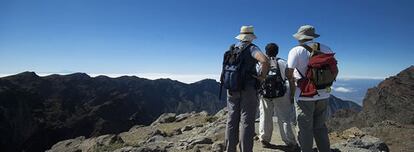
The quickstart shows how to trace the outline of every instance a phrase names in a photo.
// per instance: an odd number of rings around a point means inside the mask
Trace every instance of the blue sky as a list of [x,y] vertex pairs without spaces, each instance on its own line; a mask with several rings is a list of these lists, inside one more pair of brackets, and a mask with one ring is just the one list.
[[0,74],[13,74],[25,71],[34,71],[38,73],[56,73],[83,72],[91,74],[133,74],[151,77],[155,75],[180,79],[190,79],[191,75],[196,75],[195,79],[220,75],[222,55],[229,45],[236,42],[234,38],[238,33],[241,25],[253,25],[258,38],[255,42],[263,51],[265,45],[270,42],[276,42],[280,47],[280,57],[287,58],[288,51],[297,44],[291,35],[296,32],[298,27],[305,24],[314,25],[321,37],[317,40],[330,46],[337,54],[340,70],[340,77],[353,78],[381,78],[393,75],[414,63],[413,43],[414,29],[414,1],[406,0],[383,1],[373,0],[283,1],[268,0],[250,1],[245,0],[235,1],[210,0],[74,0],[0,0]]

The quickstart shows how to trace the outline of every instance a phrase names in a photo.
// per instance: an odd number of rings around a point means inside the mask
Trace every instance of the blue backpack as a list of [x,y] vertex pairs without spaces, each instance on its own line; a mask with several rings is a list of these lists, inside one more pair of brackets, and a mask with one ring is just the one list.
[[257,61],[251,56],[250,49],[255,44],[249,44],[241,48],[237,47],[233,44],[231,45],[229,50],[225,52],[223,59],[223,64],[221,76],[220,81],[221,83],[219,99],[221,96],[221,92],[222,87],[223,87],[230,91],[239,91],[243,90],[247,81],[255,79],[252,75],[257,75],[256,69],[256,65]]

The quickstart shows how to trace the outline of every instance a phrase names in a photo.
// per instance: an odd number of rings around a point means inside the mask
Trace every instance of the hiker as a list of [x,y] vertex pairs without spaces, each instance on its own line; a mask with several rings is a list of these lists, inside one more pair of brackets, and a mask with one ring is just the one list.
[[[252,41],[256,38],[253,31],[253,26],[242,26],[239,35],[234,37],[240,41],[236,44],[231,46],[229,51],[225,53],[223,61],[223,68],[221,78],[221,83],[227,90],[227,104],[228,114],[225,138],[225,145],[227,152],[236,152],[236,148],[238,143],[241,152],[252,152],[253,146],[253,140],[255,133],[255,116],[258,103],[257,90],[257,84],[265,78],[269,68],[269,63],[267,58]],[[261,69],[262,73],[258,74],[256,69],[256,65],[259,61],[263,65]]]
[[[298,135],[298,140],[302,151],[307,152],[311,152],[313,145],[313,138],[315,140],[317,147],[320,152],[330,152],[330,142],[328,136],[328,130],[325,124],[327,113],[328,99],[330,96],[330,87],[337,74],[337,68],[335,72],[336,60],[332,59],[334,54],[328,46],[312,41],[321,35],[315,34],[315,28],[310,25],[305,25],[300,27],[293,37],[298,40],[299,45],[291,49],[288,56],[288,72],[287,74],[290,84],[296,83],[296,87],[293,85],[290,86],[292,92],[291,99],[295,101],[297,120],[299,130]],[[329,69],[325,69],[325,71],[317,71],[315,74],[316,67],[310,65],[317,61],[313,56],[321,54],[324,60],[327,56],[330,60],[319,64],[328,64],[332,63],[334,67],[330,66],[321,66],[324,67],[329,67]],[[319,74],[325,74],[323,75],[318,78]]]
[[292,117],[294,117],[294,106],[290,99],[289,83],[285,74],[287,69],[287,65],[286,61],[280,58],[277,58],[279,47],[274,43],[268,43],[265,49],[267,57],[270,59],[270,70],[268,76],[264,81],[261,88],[260,95],[260,100],[259,109],[260,113],[259,134],[259,139],[261,143],[263,148],[271,148],[272,145],[270,143],[272,135],[273,129],[273,114],[275,111],[276,115],[280,133],[282,140],[289,148],[294,149],[298,149],[297,143],[295,137],[293,133],[292,124]]

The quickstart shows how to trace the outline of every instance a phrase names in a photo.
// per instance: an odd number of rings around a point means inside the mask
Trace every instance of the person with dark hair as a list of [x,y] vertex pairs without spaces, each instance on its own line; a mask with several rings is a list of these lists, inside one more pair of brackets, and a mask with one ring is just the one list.
[[277,44],[273,43],[268,43],[270,44],[267,44],[265,48],[266,52],[266,55],[269,57],[276,57],[279,51],[279,48]]
[[[294,123],[294,119],[295,113],[293,103],[290,102],[290,94],[289,87],[289,83],[285,74],[287,69],[287,64],[285,60],[277,57],[279,52],[279,48],[277,44],[273,43],[268,43],[265,48],[266,50],[266,54],[269,59],[270,65],[270,70],[267,79],[265,79],[264,87],[260,94],[260,99],[259,108],[260,112],[259,133],[259,139],[262,144],[262,147],[267,148],[271,147],[270,141],[272,136],[273,128],[273,117],[274,111],[277,118],[277,122],[279,127],[280,134],[283,142],[292,149],[297,149],[297,143],[293,132],[292,125]],[[274,78],[281,80],[279,85],[277,85],[277,82],[273,84],[271,79]],[[280,95],[274,94],[276,91]]]

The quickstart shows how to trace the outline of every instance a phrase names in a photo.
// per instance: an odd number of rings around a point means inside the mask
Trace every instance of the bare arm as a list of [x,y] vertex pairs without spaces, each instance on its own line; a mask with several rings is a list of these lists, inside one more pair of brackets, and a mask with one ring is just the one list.
[[293,104],[295,93],[296,88],[295,84],[295,80],[293,76],[294,69],[288,68],[286,68],[286,77],[288,78],[290,89],[289,87],[290,91],[290,95],[291,101]]
[[261,65],[261,70],[260,70],[261,72],[258,78],[258,79],[262,81],[263,80],[265,79],[268,73],[270,68],[270,64],[268,58],[262,53],[256,53],[255,55],[255,59],[259,61]]

